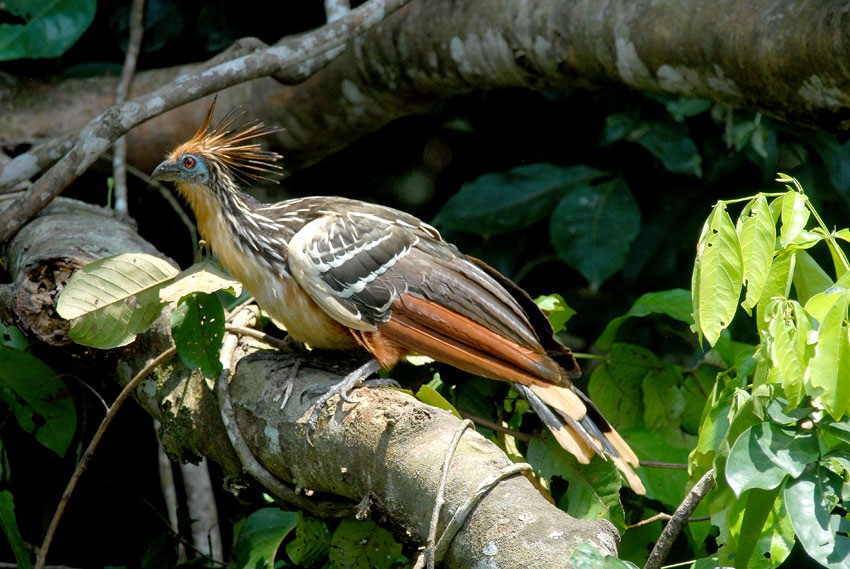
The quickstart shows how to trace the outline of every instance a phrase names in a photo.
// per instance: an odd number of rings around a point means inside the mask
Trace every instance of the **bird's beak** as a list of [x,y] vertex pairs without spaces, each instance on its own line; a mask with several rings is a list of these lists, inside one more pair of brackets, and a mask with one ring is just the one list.
[[180,171],[176,163],[172,161],[166,160],[159,164],[151,174],[151,179],[163,181],[174,181],[178,179],[180,175]]

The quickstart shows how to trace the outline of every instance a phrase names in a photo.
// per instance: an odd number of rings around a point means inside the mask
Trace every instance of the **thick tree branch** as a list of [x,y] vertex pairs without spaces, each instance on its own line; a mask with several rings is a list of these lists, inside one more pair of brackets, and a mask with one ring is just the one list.
[[[459,3],[448,0],[411,2],[325,60],[332,62],[301,83],[288,86],[269,81],[256,82],[233,96],[244,104],[252,116],[283,127],[279,140],[290,167],[313,163],[399,117],[422,112],[454,96],[474,90],[517,87],[541,90],[612,85],[704,98],[738,108],[752,108],[791,123],[845,133],[850,129],[850,71],[845,55],[850,52],[850,13],[831,0],[817,0],[803,4],[768,0],[724,0],[707,3],[700,0],[636,0],[632,2],[485,0]],[[90,94],[78,104],[68,100],[67,87],[55,97],[45,97],[46,86],[29,82],[7,90],[10,103],[25,102],[6,125],[0,125],[0,141],[32,135],[32,125],[61,125],[55,114],[71,105],[92,104],[92,95],[109,87],[95,83],[72,83]],[[199,105],[198,111],[151,122],[155,143],[136,139],[138,155],[130,159],[143,168],[194,129],[206,105]],[[181,101],[193,100],[209,92],[209,77],[189,66],[179,70],[152,72],[138,79],[148,90],[164,84],[179,73],[188,75],[174,84],[193,87]],[[231,75],[248,73],[240,59],[225,67]],[[45,100],[66,102],[61,107],[40,105]],[[13,176],[2,173],[0,184],[9,183]],[[80,109],[79,116],[92,116],[93,110]],[[27,97],[30,85],[40,94]]]

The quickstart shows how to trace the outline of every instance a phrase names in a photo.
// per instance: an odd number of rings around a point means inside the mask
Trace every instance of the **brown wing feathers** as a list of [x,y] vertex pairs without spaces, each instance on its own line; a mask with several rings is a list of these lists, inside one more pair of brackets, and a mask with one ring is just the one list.
[[563,447],[583,463],[588,463],[594,454],[611,458],[636,492],[644,493],[645,489],[632,469],[639,465],[638,458],[587,397],[572,386],[570,378],[579,375],[579,369],[570,351],[554,339],[549,322],[524,291],[482,263],[462,256],[454,257],[431,253],[427,243],[414,248],[410,255],[398,261],[392,268],[393,277],[402,277],[408,288],[391,306],[389,318],[377,325],[377,332],[357,332],[358,341],[384,365],[391,367],[407,351],[423,354],[476,375],[516,383]]

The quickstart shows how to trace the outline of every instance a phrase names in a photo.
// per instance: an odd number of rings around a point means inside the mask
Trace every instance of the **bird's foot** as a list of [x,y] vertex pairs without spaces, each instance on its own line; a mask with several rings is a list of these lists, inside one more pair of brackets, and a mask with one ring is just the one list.
[[306,434],[308,442],[312,445],[311,434],[315,429],[321,410],[327,402],[335,396],[339,396],[344,401],[348,403],[357,403],[356,399],[351,398],[350,393],[353,389],[363,386],[373,387],[400,386],[394,380],[381,378],[367,379],[367,377],[382,368],[376,360],[372,359],[348,374],[340,381],[328,387],[324,386],[312,386],[301,392],[301,400],[305,397],[318,396],[318,398],[314,403],[307,424]]

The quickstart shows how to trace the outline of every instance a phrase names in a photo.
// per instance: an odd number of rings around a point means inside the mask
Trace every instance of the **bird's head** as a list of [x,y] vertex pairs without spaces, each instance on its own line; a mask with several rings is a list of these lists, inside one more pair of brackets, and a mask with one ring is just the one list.
[[259,122],[252,122],[238,126],[234,125],[241,114],[238,110],[231,110],[212,128],[211,121],[215,106],[214,99],[201,126],[191,139],[175,148],[155,169],[151,175],[151,179],[175,182],[178,190],[191,200],[196,197],[198,192],[209,192],[220,195],[224,192],[237,190],[239,181],[265,179],[282,169],[275,162],[281,157],[276,153],[264,150],[256,139],[278,130],[273,128],[268,128]]

